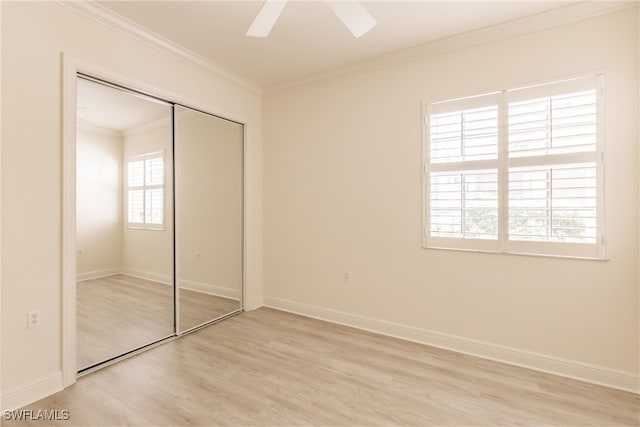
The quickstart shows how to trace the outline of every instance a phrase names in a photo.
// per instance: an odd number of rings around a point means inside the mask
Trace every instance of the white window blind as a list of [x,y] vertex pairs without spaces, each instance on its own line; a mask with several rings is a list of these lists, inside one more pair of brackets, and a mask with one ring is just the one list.
[[497,218],[498,214],[498,160],[499,156],[498,93],[432,104],[428,108],[429,165],[428,218],[428,235],[431,243],[439,247],[471,249],[495,249],[495,242],[498,238]]
[[497,222],[498,211],[497,188],[497,170],[483,170],[448,172],[437,172],[432,175],[430,184],[431,202],[431,235],[441,237],[490,239],[494,240],[498,237]]
[[540,167],[511,168],[509,172],[509,240],[587,243],[596,243],[597,233],[597,201],[596,180],[597,168],[592,162],[583,164],[555,165]]
[[435,114],[430,119],[430,134],[431,138],[430,151],[430,158],[432,163],[448,163],[473,160],[496,159],[498,146],[497,141],[498,130],[497,125],[498,114],[497,105],[490,105],[485,107]]
[[130,158],[127,169],[128,173],[127,180],[128,191],[127,202],[127,212],[128,224],[130,228],[163,229],[164,221],[164,152],[156,152]]
[[510,103],[508,108],[509,132],[509,151],[510,157],[519,157],[560,153],[572,153],[596,150],[596,106],[596,90],[583,91]]
[[128,191],[128,223],[144,223],[144,190],[130,189]]
[[480,96],[426,105],[425,170],[425,246],[429,247],[592,258],[604,258],[603,131],[602,115],[603,76],[599,75]]

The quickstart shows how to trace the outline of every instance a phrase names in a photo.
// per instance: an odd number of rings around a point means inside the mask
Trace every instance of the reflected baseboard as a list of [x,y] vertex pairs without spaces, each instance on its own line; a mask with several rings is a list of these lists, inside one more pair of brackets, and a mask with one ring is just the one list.
[[180,280],[179,283],[180,288],[203,293],[216,296],[230,299],[240,301],[241,297],[241,293],[240,290],[224,287],[212,284],[188,280]]
[[79,273],[77,275],[77,281],[83,281],[102,278],[120,274],[126,275],[155,282],[166,285],[172,285],[172,276],[164,274],[151,272],[143,270],[127,267],[114,267],[108,269]]
[[118,274],[124,274],[124,269],[121,267],[114,267],[114,268],[78,273],[77,276],[77,281],[82,281],[95,279],[112,276]]
[[139,278],[167,285],[172,285],[173,279],[171,275],[164,274],[160,273],[151,272],[143,270],[127,267],[123,267],[121,274],[125,274],[130,276]]
[[[119,274],[123,274],[155,282],[166,285],[172,285],[172,277],[169,275],[158,273],[127,267],[117,267],[113,268],[89,272],[78,273],[77,280],[82,281],[101,278]],[[179,281],[179,288],[230,299],[237,301],[241,301],[241,290],[230,288],[209,283],[195,281],[183,279]]]

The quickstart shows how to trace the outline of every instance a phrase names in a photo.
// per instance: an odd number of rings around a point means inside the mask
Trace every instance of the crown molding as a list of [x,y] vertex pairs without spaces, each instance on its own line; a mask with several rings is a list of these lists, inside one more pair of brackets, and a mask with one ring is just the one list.
[[[171,126],[173,122],[172,118],[173,117],[169,116],[146,123],[127,129],[126,129],[121,132],[122,136],[127,137],[150,131],[154,129],[159,128],[165,126]],[[189,109],[187,110],[178,111],[175,115],[176,120],[183,120],[192,117],[196,116],[198,113],[195,111]]]
[[424,60],[428,58],[517,36],[591,18],[597,16],[616,12],[631,8],[638,7],[638,1],[586,1],[565,6],[549,11],[533,15],[426,43],[360,61],[322,73],[314,74],[280,84],[266,87],[263,91],[265,96],[277,94],[305,87],[323,84],[357,75]]
[[107,128],[99,126],[89,121],[78,118],[77,121],[77,129],[100,134],[111,136],[122,137],[122,132],[118,130],[112,129]]
[[144,43],[154,48],[186,62],[206,69],[223,78],[231,81],[258,94],[262,94],[262,88],[257,84],[224,67],[217,64],[197,54],[174,42],[169,40],[97,3],[93,0],[87,1],[54,0],[59,4],[116,30],[136,40]]
[[296,79],[264,88],[232,71],[221,66],[157,34],[93,1],[55,0],[59,4],[86,16],[183,61],[206,69],[223,78],[231,81],[258,94],[273,95],[307,86],[322,84],[356,75],[380,70],[427,59],[427,58],[509,38],[631,8],[638,7],[638,1],[586,1],[572,4],[556,9],[426,43],[370,58],[330,70]]
[[172,118],[170,115],[169,117],[165,117],[127,129],[123,130],[122,133],[123,137],[128,137],[142,133],[146,132],[165,126],[170,126],[172,123]]

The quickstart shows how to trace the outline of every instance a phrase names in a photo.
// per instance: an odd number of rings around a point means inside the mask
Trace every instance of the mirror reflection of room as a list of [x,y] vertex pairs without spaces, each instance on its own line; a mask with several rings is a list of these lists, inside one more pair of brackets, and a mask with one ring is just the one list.
[[76,139],[77,273],[77,366],[80,370],[172,335],[174,330],[172,167],[172,138],[171,105],[79,77],[78,86],[77,135]]
[[176,229],[177,275],[179,302],[178,331],[183,332],[238,310],[242,309],[243,257],[242,237],[243,211],[243,125],[187,108],[176,106],[175,115]]

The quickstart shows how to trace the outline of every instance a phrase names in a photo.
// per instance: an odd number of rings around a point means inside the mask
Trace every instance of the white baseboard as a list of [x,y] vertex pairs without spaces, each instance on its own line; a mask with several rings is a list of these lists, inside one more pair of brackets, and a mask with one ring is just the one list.
[[130,276],[152,281],[168,285],[171,285],[173,282],[173,276],[169,275],[142,270],[128,267],[124,267],[121,272],[122,273]]
[[87,272],[77,274],[77,281],[81,281],[101,278],[123,273],[122,267],[116,267],[108,269]]
[[16,388],[5,393],[3,393],[1,398],[2,404],[2,411],[10,411],[15,410],[39,400],[57,392],[63,390],[63,377],[62,372],[59,372],[40,379],[22,387]]
[[640,393],[640,378],[632,373],[615,370],[609,368],[527,351],[428,330],[420,328],[374,319],[334,310],[273,297],[264,296],[264,305],[268,307],[330,322],[440,348],[548,373],[635,393]]
[[219,286],[213,284],[193,281],[187,280],[181,280],[179,283],[180,288],[204,293],[212,295],[226,298],[238,301],[240,301],[241,294],[240,290]]

